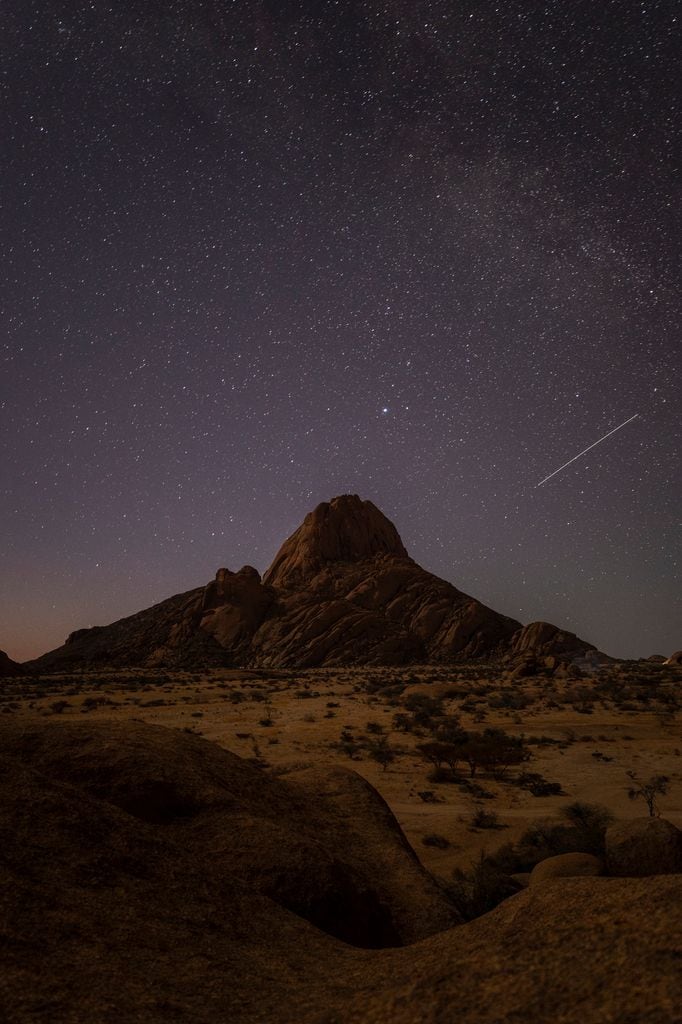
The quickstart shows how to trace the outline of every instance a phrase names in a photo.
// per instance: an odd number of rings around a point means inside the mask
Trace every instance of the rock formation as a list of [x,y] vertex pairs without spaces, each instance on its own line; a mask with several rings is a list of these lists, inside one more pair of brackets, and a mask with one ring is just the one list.
[[393,524],[370,502],[346,494],[318,506],[283,545],[263,578],[249,565],[236,572],[220,568],[214,581],[106,627],[76,631],[64,646],[30,663],[31,670],[46,672],[78,666],[117,665],[164,665],[175,667],[217,664],[238,667],[308,667],[363,664],[401,665],[509,655],[513,650],[526,656],[561,652],[564,659],[594,648],[546,623],[523,628],[519,622],[496,612],[420,567],[410,558]]

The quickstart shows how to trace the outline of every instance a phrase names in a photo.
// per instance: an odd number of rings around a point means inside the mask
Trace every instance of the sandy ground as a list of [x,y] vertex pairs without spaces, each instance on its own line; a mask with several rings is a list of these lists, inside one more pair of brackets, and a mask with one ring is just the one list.
[[[586,679],[578,696],[572,681],[537,678],[518,681],[484,669],[346,669],[297,672],[217,670],[202,673],[112,672],[0,681],[0,713],[13,714],[17,721],[59,715],[66,719],[136,719],[173,728],[189,729],[246,758],[260,757],[268,770],[282,773],[313,764],[340,764],[363,775],[384,796],[426,868],[447,878],[455,867],[468,868],[480,853],[517,839],[533,820],[557,816],[562,806],[576,800],[605,805],[617,818],[646,815],[644,803],[628,799],[629,770],[643,780],[658,773],[670,777],[669,794],[660,797],[660,813],[682,828],[682,712],[675,710],[675,693],[682,704],[682,670],[659,670],[640,663],[610,670],[617,697],[584,701],[585,691],[595,684]],[[529,746],[533,756],[523,768],[562,785],[562,796],[535,797],[512,782],[518,771],[512,768],[504,780],[496,780],[483,772],[474,779],[490,795],[476,800],[455,782],[435,783],[426,779],[430,769],[414,747],[432,738],[425,729],[420,736],[393,728],[394,714],[405,711],[404,698],[415,691],[438,696],[454,687],[459,695],[443,699],[444,713],[458,714],[466,730],[500,727],[512,734],[555,742]],[[396,758],[385,770],[371,758],[362,744],[374,735],[372,722],[380,725]],[[497,814],[500,828],[473,830],[469,819],[478,804]],[[361,746],[352,758],[338,746],[343,729]],[[523,708],[493,707],[499,694],[522,697]],[[635,699],[621,700],[617,686],[630,687],[636,669],[640,676]],[[423,844],[424,837],[436,835],[447,841],[445,849]],[[418,794],[432,792],[428,803]]]

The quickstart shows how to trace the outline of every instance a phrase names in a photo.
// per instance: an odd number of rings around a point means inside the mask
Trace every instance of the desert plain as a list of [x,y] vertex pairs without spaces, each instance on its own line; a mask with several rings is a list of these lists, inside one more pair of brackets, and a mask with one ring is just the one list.
[[[200,735],[278,777],[313,766],[340,766],[364,777],[385,799],[419,858],[429,871],[448,880],[454,869],[466,870],[485,852],[516,841],[533,822],[561,816],[561,808],[575,801],[601,805],[619,819],[646,815],[645,803],[628,795],[633,786],[629,771],[642,781],[661,774],[669,780],[667,793],[658,798],[660,813],[682,828],[682,667],[649,661],[617,662],[587,679],[555,679],[550,674],[516,678],[504,667],[487,664],[438,667],[265,670],[216,669],[192,672],[117,670],[4,680],[0,709],[17,723],[51,720],[56,722],[139,721]],[[460,764],[453,777],[434,781],[433,765],[417,749],[432,740],[439,718],[456,719],[470,733],[496,728],[524,739],[528,760],[499,773],[478,769],[472,779],[467,764]],[[537,796],[517,783],[521,773],[532,773],[560,786],[560,793]],[[425,697],[432,713],[427,724],[409,724],[411,706],[419,709],[419,697]],[[390,760],[383,764],[376,745],[388,747]]]

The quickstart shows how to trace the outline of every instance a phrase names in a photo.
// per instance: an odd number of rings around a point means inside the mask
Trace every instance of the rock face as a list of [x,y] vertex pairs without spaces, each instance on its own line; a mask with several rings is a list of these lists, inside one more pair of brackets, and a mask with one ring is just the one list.
[[319,505],[306,516],[302,524],[282,545],[264,578],[266,584],[287,589],[295,588],[316,576],[324,567],[334,563],[349,563],[362,562],[383,555],[393,556],[399,559],[409,559],[396,528],[371,501],[361,501],[356,495],[345,495]]
[[682,873],[682,832],[666,819],[651,817],[642,817],[637,819],[617,822],[607,829],[605,840],[608,873],[613,876],[628,877],[643,877],[657,875]]
[[0,678],[25,675],[25,669],[18,663],[13,661],[4,651],[0,651]]
[[602,861],[596,856],[585,853],[568,853],[547,858],[541,861],[535,866],[530,874],[529,885],[535,886],[551,879],[575,877],[592,877],[601,875],[603,871]]
[[663,662],[667,665],[682,665],[682,650],[675,652],[668,658]]
[[260,668],[307,667],[364,664],[403,665],[413,663],[441,663],[521,652],[558,650],[580,652],[592,647],[544,622],[523,629],[518,622],[496,612],[420,567],[410,558],[393,524],[370,502],[346,494],[318,506],[283,545],[263,578],[249,565],[236,572],[220,568],[213,582],[110,625],[73,633],[64,646],[28,664],[33,670],[46,672],[79,666],[116,665],[165,665],[170,667],[209,664]]

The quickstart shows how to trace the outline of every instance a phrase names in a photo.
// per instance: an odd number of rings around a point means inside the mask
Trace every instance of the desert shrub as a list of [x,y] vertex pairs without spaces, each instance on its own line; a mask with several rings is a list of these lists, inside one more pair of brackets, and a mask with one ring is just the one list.
[[460,749],[460,757],[464,759],[469,767],[472,779],[479,768],[490,771],[497,777],[502,778],[509,767],[523,763],[530,756],[521,737],[512,736],[499,729],[490,728],[481,733],[472,733]]
[[437,784],[454,783],[458,781],[457,777],[453,771],[447,767],[433,767],[427,774],[426,778],[428,782]]
[[366,725],[366,729],[367,733],[374,735],[378,735],[383,734],[384,728],[382,724],[376,721],[369,721]]
[[604,853],[604,838],[606,829],[613,819],[612,812],[600,805],[577,801],[563,807],[560,812],[562,820],[548,819],[534,823],[524,833],[516,845],[518,870],[530,870],[537,863],[547,857],[569,852],[585,852],[600,856]]
[[506,898],[518,891],[518,886],[509,877],[509,873],[491,858],[482,853],[479,858],[468,872],[457,868],[453,873],[452,880],[446,890],[450,899],[465,921],[471,920],[490,911]]
[[457,745],[462,744],[467,738],[467,731],[462,727],[459,715],[444,715],[439,718],[433,729],[433,736],[435,741],[446,744]]
[[419,726],[430,727],[434,717],[438,717],[442,715],[443,711],[442,700],[419,693],[408,695],[404,701],[404,707],[412,713],[414,724]]
[[497,709],[506,708],[512,710],[522,710],[528,707],[532,702],[531,698],[526,695],[522,692],[510,687],[492,694],[488,698],[488,706],[493,709]]
[[632,800],[643,799],[647,806],[649,817],[660,816],[658,805],[658,796],[664,795],[668,793],[670,781],[669,777],[661,774],[655,775],[645,781],[638,779],[633,771],[627,771],[627,776],[631,779],[632,783],[628,790],[628,797]]
[[557,795],[561,795],[563,791],[560,782],[551,782],[546,780],[540,773],[522,772],[515,781],[516,785],[530,792],[533,796],[540,797]]
[[483,788],[480,784],[473,780],[463,778],[458,780],[459,789],[476,800],[495,799],[496,794]]
[[426,791],[419,791],[417,794],[422,801],[426,803],[433,803],[437,802],[437,798],[434,792],[430,790]]
[[410,732],[414,729],[414,721],[411,715],[400,712],[393,715],[393,727],[395,731]]
[[396,758],[396,751],[389,746],[387,737],[384,734],[369,741],[367,745],[367,752],[369,757],[381,765],[383,770],[386,771],[388,767]]
[[444,836],[437,834],[431,834],[423,837],[422,842],[424,846],[437,848],[440,849],[445,849],[449,848],[450,844],[449,840]]
[[461,748],[453,744],[433,741],[416,745],[416,749],[424,760],[433,765],[436,770],[441,770],[445,764],[454,774],[458,762],[461,758]]
[[483,806],[479,805],[474,810],[469,820],[469,830],[498,829],[506,827],[500,823],[499,818],[496,812],[485,809]]

